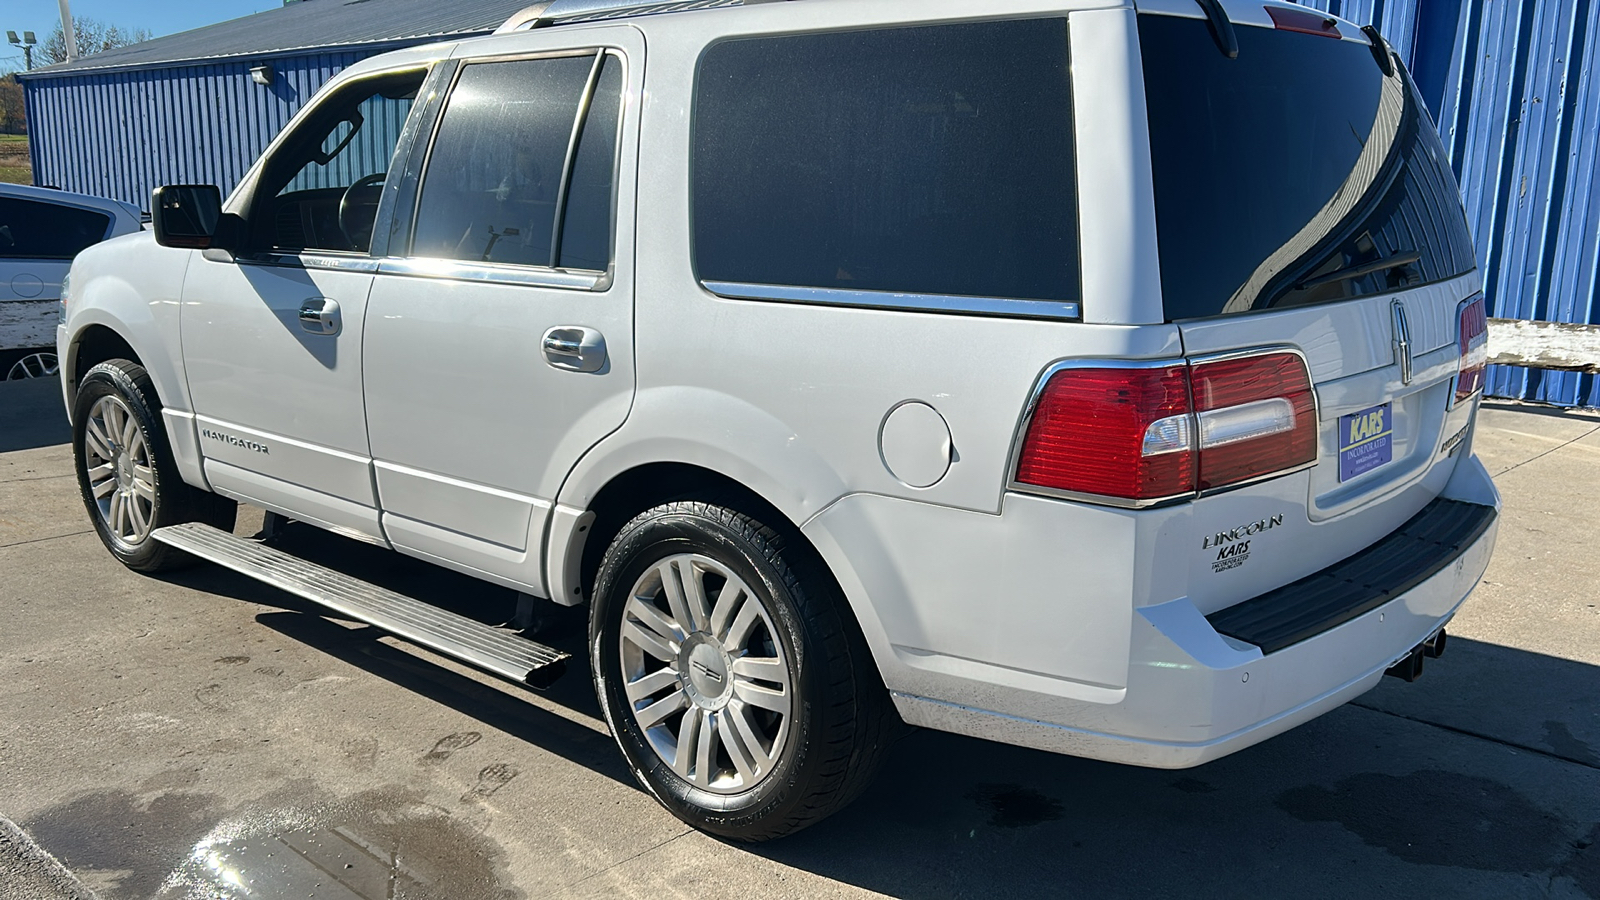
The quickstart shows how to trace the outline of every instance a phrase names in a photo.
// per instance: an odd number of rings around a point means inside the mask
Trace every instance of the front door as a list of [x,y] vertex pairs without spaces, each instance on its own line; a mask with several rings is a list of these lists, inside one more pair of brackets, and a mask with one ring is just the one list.
[[385,533],[395,548],[537,594],[544,591],[539,542],[554,497],[576,458],[624,421],[634,389],[632,228],[634,197],[632,171],[644,48],[636,31],[620,26],[581,46],[559,46],[560,35],[538,36],[549,47],[529,48],[530,36],[518,38],[516,57],[463,59],[438,120],[423,169],[410,234],[396,237],[375,281],[368,309],[365,354],[367,420]]
[[247,220],[244,246],[232,257],[214,250],[195,256],[185,280],[182,314],[182,342],[207,479],[221,492],[328,527],[380,540],[362,400],[362,324],[377,262],[368,254],[377,204],[390,163],[425,70],[411,69],[359,78],[328,91],[292,124],[229,206]]

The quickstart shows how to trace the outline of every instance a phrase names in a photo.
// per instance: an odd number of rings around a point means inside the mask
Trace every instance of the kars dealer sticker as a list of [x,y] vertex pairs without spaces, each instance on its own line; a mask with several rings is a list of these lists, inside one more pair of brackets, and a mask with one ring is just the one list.
[[1339,479],[1341,483],[1358,477],[1391,461],[1393,457],[1393,417],[1391,404],[1387,403],[1349,415],[1342,416],[1339,421]]

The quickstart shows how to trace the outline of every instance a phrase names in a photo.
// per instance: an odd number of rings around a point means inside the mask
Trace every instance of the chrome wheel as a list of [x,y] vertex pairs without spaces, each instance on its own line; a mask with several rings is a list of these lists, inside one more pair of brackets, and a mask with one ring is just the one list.
[[656,753],[680,777],[696,787],[718,793],[735,793],[749,790],[772,772],[789,736],[793,694],[790,669],[767,608],[742,579],[720,563],[702,554],[681,554],[660,560],[635,583],[627,600],[620,633],[620,660],[627,703],[638,727]]
[[18,380],[32,378],[55,377],[58,373],[58,358],[54,353],[46,352],[37,352],[25,356],[14,363],[8,371],[5,380]]
[[84,441],[84,464],[92,496],[110,535],[125,545],[137,546],[148,538],[155,515],[155,477],[148,445],[135,417],[125,401],[114,395],[107,395],[96,401],[85,424]]

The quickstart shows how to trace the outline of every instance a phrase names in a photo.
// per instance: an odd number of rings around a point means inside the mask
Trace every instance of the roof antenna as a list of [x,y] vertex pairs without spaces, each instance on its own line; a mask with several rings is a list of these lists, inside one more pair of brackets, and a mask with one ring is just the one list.
[[1224,56],[1230,59],[1238,59],[1238,41],[1233,25],[1218,0],[1196,0],[1205,13],[1213,39]]

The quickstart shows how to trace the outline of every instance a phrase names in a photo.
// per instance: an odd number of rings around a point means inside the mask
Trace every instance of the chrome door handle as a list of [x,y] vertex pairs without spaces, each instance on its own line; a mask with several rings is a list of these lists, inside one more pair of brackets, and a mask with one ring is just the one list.
[[541,342],[542,349],[548,364],[555,368],[586,373],[599,373],[606,367],[608,359],[604,337],[596,330],[579,326],[557,326],[546,331]]
[[328,335],[338,334],[341,327],[341,318],[337,302],[328,298],[317,297],[306,300],[300,308],[298,316],[302,329],[313,334]]

